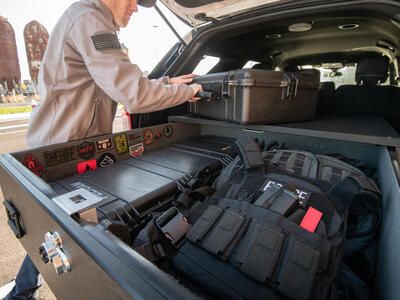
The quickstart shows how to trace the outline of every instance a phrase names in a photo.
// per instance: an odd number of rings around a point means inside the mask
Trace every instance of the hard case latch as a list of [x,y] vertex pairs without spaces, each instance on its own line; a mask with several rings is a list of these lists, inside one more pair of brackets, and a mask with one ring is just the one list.
[[296,74],[290,74],[290,75],[285,73],[285,79],[284,84],[280,85],[283,87],[282,94],[282,100],[292,100],[297,97],[297,93],[299,82],[298,78],[294,75]]
[[21,218],[19,213],[10,200],[4,200],[3,203],[5,207],[8,219],[7,223],[10,227],[18,239],[22,238],[25,234],[21,222]]

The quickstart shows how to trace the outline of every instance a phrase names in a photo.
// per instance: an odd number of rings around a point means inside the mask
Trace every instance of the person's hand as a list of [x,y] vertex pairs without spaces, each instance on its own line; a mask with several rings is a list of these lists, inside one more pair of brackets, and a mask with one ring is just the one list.
[[170,84],[184,84],[191,83],[193,78],[193,77],[197,76],[194,74],[187,74],[176,77],[170,78],[169,81]]
[[202,92],[203,90],[202,86],[199,84],[191,84],[190,86],[193,90],[193,97],[187,101],[190,102],[195,102],[201,99],[201,97],[195,97],[195,96],[198,92]]

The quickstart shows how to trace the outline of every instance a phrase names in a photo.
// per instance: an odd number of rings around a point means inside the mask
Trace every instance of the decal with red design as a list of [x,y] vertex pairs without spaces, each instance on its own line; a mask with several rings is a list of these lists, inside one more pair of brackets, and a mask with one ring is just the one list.
[[111,138],[107,138],[105,139],[101,139],[103,140],[96,141],[96,145],[97,151],[103,151],[112,148],[112,143]]
[[77,146],[78,156],[84,159],[87,159],[92,158],[95,152],[95,144],[92,142],[86,142],[86,141],[81,144]]
[[148,129],[146,130],[145,130],[143,135],[144,139],[146,145],[152,144],[154,141],[154,134],[152,130]]
[[92,160],[84,161],[77,164],[77,172],[78,174],[82,174],[86,172],[95,170],[97,167],[97,163],[96,159],[94,159]]
[[170,137],[172,135],[173,131],[173,130],[172,126],[168,125],[163,128],[163,133],[165,137]]
[[158,140],[162,138],[162,133],[160,128],[156,128],[155,131],[155,135],[154,133],[155,140]]
[[27,153],[24,157],[24,165],[33,173],[38,176],[43,178],[47,177],[47,172],[43,166],[39,161],[39,160],[34,157],[31,153]]
[[138,157],[143,154],[144,150],[144,146],[143,143],[139,143],[139,144],[134,145],[129,148],[130,155],[134,157]]

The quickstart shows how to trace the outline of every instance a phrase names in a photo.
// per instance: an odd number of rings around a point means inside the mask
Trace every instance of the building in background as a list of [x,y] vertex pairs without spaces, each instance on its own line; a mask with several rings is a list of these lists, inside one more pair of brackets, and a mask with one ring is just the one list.
[[30,74],[31,78],[36,85],[37,83],[38,73],[40,68],[40,64],[46,49],[48,41],[49,35],[46,29],[43,25],[36,21],[32,21],[26,25],[24,29],[24,35],[25,45]]
[[0,83],[6,91],[11,92],[13,89],[18,88],[18,84],[21,79],[21,74],[16,44],[15,33],[10,23],[4,17],[0,16]]

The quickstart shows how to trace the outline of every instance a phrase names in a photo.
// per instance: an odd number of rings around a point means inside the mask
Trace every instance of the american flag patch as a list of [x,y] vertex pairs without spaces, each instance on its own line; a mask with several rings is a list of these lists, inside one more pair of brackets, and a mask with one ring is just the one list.
[[122,48],[120,43],[116,34],[108,33],[100,33],[102,34],[98,34],[91,36],[92,40],[96,50],[98,51],[111,50],[121,50]]

